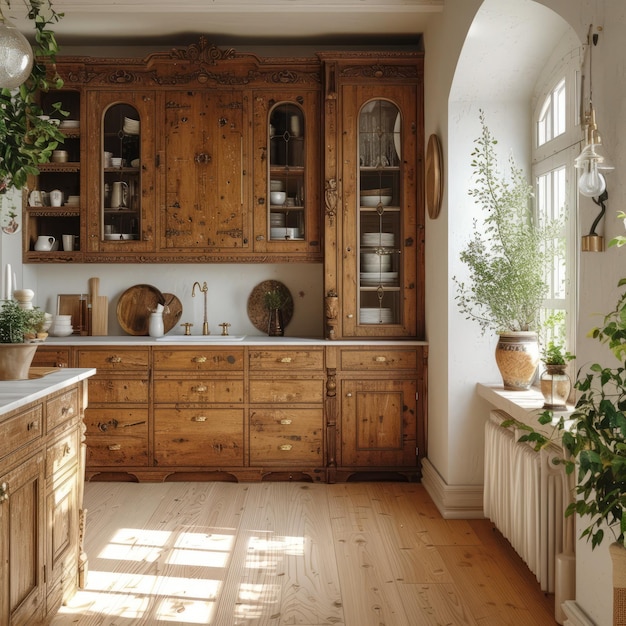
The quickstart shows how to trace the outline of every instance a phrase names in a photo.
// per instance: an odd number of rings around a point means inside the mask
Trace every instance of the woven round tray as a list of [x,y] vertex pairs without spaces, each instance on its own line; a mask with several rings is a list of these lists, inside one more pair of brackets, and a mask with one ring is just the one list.
[[283,318],[283,327],[287,327],[293,315],[294,304],[290,291],[284,284],[279,281],[273,280],[267,280],[258,284],[251,292],[247,304],[247,310],[248,316],[255,328],[264,333],[268,333],[269,316],[269,312],[265,306],[264,296],[266,292],[280,289],[284,296],[285,302],[282,308]]

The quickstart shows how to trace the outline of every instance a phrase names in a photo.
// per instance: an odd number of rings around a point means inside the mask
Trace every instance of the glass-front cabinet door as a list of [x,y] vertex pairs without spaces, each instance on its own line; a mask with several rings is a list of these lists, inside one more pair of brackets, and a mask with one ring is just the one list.
[[415,106],[411,88],[388,89],[382,98],[379,91],[371,87],[345,87],[346,112],[353,108],[355,115],[344,119],[344,154],[351,157],[344,159],[344,197],[346,202],[344,217],[344,334],[352,336],[416,336],[416,207],[417,199],[414,119]]
[[89,94],[90,111],[94,111],[91,122],[90,139],[100,148],[91,152],[92,157],[89,168],[90,203],[88,221],[88,243],[89,251],[111,252],[120,255],[154,250],[155,244],[154,227],[154,136],[152,128],[154,121],[154,99],[152,94],[125,94],[121,98],[119,93],[98,92]]
[[259,94],[255,97],[255,156],[258,160],[255,166],[255,202],[255,251],[301,255],[302,254],[320,254],[319,207],[319,191],[315,182],[319,169],[319,109],[317,93],[304,93],[286,97],[282,93],[280,98]]

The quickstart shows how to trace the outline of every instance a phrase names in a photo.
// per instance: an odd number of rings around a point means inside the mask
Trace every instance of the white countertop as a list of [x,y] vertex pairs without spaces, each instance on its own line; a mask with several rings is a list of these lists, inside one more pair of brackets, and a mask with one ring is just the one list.
[[[127,335],[111,336],[85,336],[71,335],[66,337],[48,337],[43,345],[98,346],[114,345],[135,346],[163,346],[161,347],[192,345],[204,345],[208,347],[231,346],[237,345],[248,346],[272,345],[277,346],[329,346],[338,345],[347,346],[351,345],[366,346],[390,345],[399,346],[412,346],[427,345],[427,342],[408,339],[404,340],[368,339],[334,340],[327,340],[323,338],[281,337],[272,337],[265,335],[246,335],[243,340],[224,341],[221,337],[216,341],[208,341],[199,335],[196,340],[185,339],[182,335],[177,335],[181,338],[180,342],[174,341],[165,341],[147,336],[133,336]],[[168,334],[168,338],[174,336]]]
[[68,386],[94,375],[97,371],[92,368],[61,368],[41,377],[24,380],[0,381],[0,420],[2,415],[26,405],[50,394],[61,390]]

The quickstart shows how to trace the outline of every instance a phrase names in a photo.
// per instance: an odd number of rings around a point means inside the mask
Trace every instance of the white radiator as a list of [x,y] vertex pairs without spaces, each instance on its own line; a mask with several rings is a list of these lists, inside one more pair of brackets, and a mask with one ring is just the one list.
[[499,411],[492,411],[485,427],[485,456],[484,513],[508,540],[536,577],[543,592],[555,593],[555,569],[556,557],[561,553],[573,554],[574,548],[572,518],[564,519],[564,511],[569,501],[568,479],[563,465],[552,465],[550,448],[536,453],[530,445],[517,442],[523,431],[501,428],[501,422],[510,417]]

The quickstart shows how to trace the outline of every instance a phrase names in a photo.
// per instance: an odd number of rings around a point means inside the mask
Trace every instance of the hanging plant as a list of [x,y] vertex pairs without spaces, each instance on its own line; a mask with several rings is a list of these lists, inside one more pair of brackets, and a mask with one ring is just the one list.
[[[50,0],[23,0],[28,10],[27,17],[33,22],[35,30],[34,61],[30,76],[19,88],[12,90],[6,88],[0,89],[0,193],[10,188],[23,189],[29,175],[39,175],[38,165],[50,162],[52,151],[65,140],[56,123],[42,118],[43,113],[37,99],[39,93],[47,91],[51,88],[62,88],[63,82],[57,73],[55,64],[58,47],[54,33],[49,27],[59,21],[64,16],[52,8]],[[61,104],[57,103],[53,105],[53,112],[60,116],[68,115],[61,108]]]

